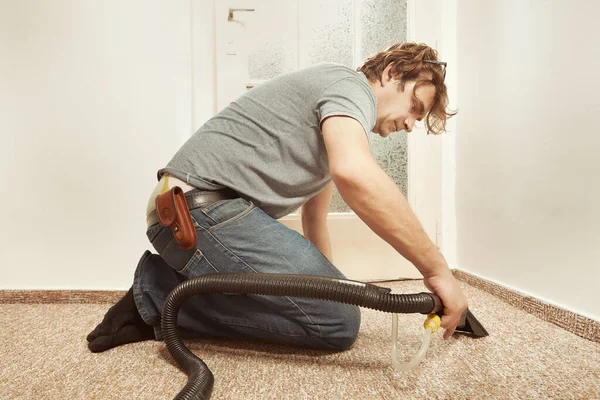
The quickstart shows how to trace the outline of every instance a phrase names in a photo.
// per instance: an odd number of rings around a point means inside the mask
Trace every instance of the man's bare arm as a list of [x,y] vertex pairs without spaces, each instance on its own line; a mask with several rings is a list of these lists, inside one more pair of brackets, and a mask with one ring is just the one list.
[[442,298],[445,308],[442,326],[447,329],[445,337],[449,337],[454,331],[462,314],[468,305],[457,282],[453,277],[443,256],[427,235],[404,196],[391,179],[379,166],[371,154],[364,130],[356,120],[348,117],[337,116],[326,119],[321,126],[328,155],[331,176],[342,197],[353,210],[374,232],[393,247],[419,270],[425,279],[425,283],[431,290]]
[[331,117],[324,121],[322,129],[328,153],[331,176],[343,198],[353,210],[371,229],[417,267],[424,276],[433,275],[448,267],[446,261],[428,237],[404,196],[388,175],[381,169],[372,155],[362,126],[354,119],[346,117]]
[[333,183],[330,183],[320,192],[304,204],[301,212],[303,232],[305,237],[309,240],[332,262],[333,262],[330,240],[327,224],[327,216],[331,202],[333,190]]

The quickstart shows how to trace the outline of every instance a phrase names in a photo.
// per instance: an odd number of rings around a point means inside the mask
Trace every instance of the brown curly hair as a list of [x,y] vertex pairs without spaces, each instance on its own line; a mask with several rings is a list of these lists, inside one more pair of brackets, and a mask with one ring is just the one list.
[[448,109],[448,97],[447,90],[444,80],[444,67],[439,64],[427,62],[428,61],[438,61],[438,52],[425,44],[418,44],[413,42],[395,43],[387,49],[368,58],[357,70],[364,73],[369,80],[381,82],[383,72],[388,65],[392,64],[390,71],[390,77],[399,80],[399,90],[404,90],[405,83],[409,81],[417,81],[414,90],[421,86],[432,84],[435,88],[435,95],[433,105],[425,119],[425,123],[428,133],[439,134],[445,131],[446,121],[457,113]]

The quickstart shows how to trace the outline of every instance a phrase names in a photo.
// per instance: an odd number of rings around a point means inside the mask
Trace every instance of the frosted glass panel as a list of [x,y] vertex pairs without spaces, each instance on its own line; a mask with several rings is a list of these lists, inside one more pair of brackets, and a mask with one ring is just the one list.
[[286,72],[298,69],[298,32],[297,28],[298,22],[297,5],[296,1],[261,0],[252,2],[255,11],[247,14],[251,18],[246,25],[246,39],[249,47],[248,62],[248,75],[251,81],[257,81],[269,79]]
[[327,61],[340,63],[352,67],[353,61],[353,0],[301,0],[299,4],[299,44],[300,68]]
[[[356,0],[359,14],[360,26],[358,30],[361,36],[357,38],[359,49],[360,59],[356,61],[357,65],[369,56],[388,47],[394,43],[406,41],[407,31],[407,0]],[[390,134],[386,139],[372,133],[369,137],[371,150],[379,164],[393,180],[406,197],[408,192],[407,153],[407,139],[406,132]],[[334,192],[330,212],[351,212],[349,206],[345,203],[336,188]]]
[[372,151],[376,158],[379,164],[395,182],[395,183],[406,197],[408,191],[407,168],[408,159],[407,158],[407,132],[397,132],[384,139],[373,134],[370,139],[370,144]]
[[358,5],[360,20],[360,56],[362,60],[372,54],[382,50],[395,43],[405,41],[407,34],[407,0],[356,0]]

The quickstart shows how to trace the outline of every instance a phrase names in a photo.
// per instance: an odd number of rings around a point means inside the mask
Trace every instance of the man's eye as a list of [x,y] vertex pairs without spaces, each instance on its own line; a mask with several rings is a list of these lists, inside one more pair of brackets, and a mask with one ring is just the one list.
[[414,112],[416,108],[416,105],[413,101],[411,111],[413,111]]

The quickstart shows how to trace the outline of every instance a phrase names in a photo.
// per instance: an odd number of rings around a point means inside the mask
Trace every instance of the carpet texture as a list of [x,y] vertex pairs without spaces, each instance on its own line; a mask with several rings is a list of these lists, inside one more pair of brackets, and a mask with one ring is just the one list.
[[[191,350],[206,362],[216,378],[212,399],[486,399],[490,398],[511,399],[600,399],[600,344],[584,339],[514,307],[483,291],[461,282],[470,303],[470,308],[491,335],[479,340],[460,335],[444,342],[441,332],[435,333],[425,360],[413,371],[402,373],[392,370],[390,356],[391,314],[362,308],[362,326],[356,343],[347,351],[335,353],[248,341],[210,339],[185,341]],[[0,304],[0,358],[0,399],[172,399],[186,383],[187,377],[176,366],[162,342],[151,341],[127,345],[97,354],[89,352],[85,336],[99,323],[110,304]],[[409,360],[419,348],[424,315],[400,315],[398,352]],[[414,293],[426,290],[421,281],[403,281],[380,284],[392,288],[394,293]]]

